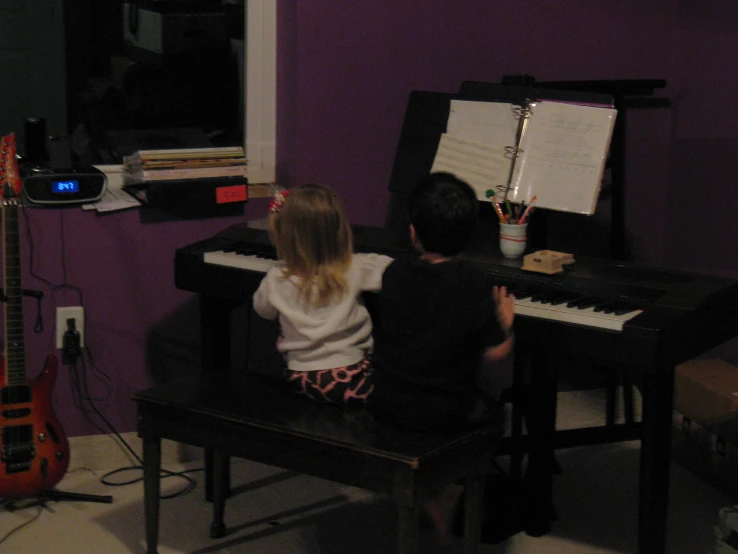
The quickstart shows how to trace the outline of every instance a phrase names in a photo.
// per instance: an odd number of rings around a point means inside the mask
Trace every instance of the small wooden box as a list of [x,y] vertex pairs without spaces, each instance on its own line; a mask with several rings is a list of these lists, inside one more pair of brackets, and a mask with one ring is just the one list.
[[572,254],[552,251],[548,250],[541,250],[528,255],[524,256],[523,270],[548,274],[555,274],[563,271],[563,266],[575,261]]

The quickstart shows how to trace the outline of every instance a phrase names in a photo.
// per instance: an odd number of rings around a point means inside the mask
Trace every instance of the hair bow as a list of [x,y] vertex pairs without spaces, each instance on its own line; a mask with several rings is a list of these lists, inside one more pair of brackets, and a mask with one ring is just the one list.
[[285,198],[289,195],[289,190],[283,190],[275,192],[274,197],[271,201],[269,207],[269,211],[275,213],[279,212],[282,207],[284,203]]

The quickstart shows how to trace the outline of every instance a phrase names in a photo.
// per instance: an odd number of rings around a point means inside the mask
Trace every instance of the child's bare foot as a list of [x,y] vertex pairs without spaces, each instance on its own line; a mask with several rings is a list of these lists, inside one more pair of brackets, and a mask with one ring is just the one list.
[[443,546],[449,546],[452,542],[451,528],[457,504],[463,488],[462,485],[452,484],[445,485],[438,494],[424,501],[423,506],[431,520],[438,536],[439,540]]

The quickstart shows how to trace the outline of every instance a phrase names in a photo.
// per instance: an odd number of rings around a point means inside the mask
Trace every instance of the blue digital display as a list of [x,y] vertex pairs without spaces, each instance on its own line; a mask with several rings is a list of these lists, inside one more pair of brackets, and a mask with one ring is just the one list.
[[63,194],[68,193],[79,193],[79,181],[75,180],[56,180],[52,182],[52,193],[59,193]]

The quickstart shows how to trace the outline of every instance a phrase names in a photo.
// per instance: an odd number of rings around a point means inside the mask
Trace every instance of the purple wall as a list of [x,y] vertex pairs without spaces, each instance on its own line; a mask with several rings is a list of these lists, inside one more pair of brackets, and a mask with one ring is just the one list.
[[[339,190],[355,223],[383,224],[389,198],[387,186],[408,95],[414,89],[454,92],[463,80],[499,81],[503,75],[525,73],[542,81],[588,79],[667,79],[671,109],[632,110],[628,118],[627,227],[635,260],[738,277],[738,262],[731,251],[738,238],[738,192],[732,181],[738,177],[738,115],[726,61],[738,56],[738,4],[733,0],[714,0],[708,4],[684,0],[575,0],[510,2],[429,0],[354,2],[279,0],[278,170],[280,182],[288,185],[315,180]],[[213,235],[230,224],[265,215],[266,201],[251,201],[245,217],[144,223],[136,211],[100,216],[78,210],[30,210],[36,272],[55,284],[62,282],[62,235],[66,262],[66,282],[83,289],[88,342],[99,370],[110,376],[109,397],[98,404],[107,419],[121,431],[135,430],[135,409],[130,397],[137,389],[197,368],[198,354],[197,304],[194,295],[173,288],[173,253],[176,248]],[[33,375],[51,349],[54,306],[76,304],[72,291],[52,292],[29,274],[24,286],[44,290],[45,332],[37,336],[32,333],[35,304],[29,299],[26,306],[29,375]],[[73,404],[67,369],[63,369],[55,394],[56,410],[70,436],[98,433]],[[88,368],[87,379],[94,394],[105,394],[104,378]],[[700,221],[699,231],[682,222]]]
[[[81,290],[85,314],[86,346],[90,349],[94,364],[78,365],[79,382],[88,384],[89,390],[82,393],[98,399],[96,404],[106,418],[121,432],[135,430],[135,406],[130,398],[137,390],[197,369],[199,357],[199,314],[195,295],[174,288],[174,250],[213,235],[230,225],[244,221],[244,216],[205,220],[171,221],[144,223],[138,210],[101,215],[76,208],[60,209],[27,208],[20,220],[24,257],[22,264],[24,288],[43,291],[43,333],[34,333],[37,308],[35,299],[26,299],[24,303],[27,377],[32,378],[41,370],[46,355],[53,353],[61,358],[61,352],[54,349],[55,306],[81,305],[77,291],[59,286],[65,283]],[[76,381],[69,368],[60,364],[60,375],[54,391],[55,410],[69,436],[95,434],[99,432],[84,416],[75,404],[72,386]],[[246,218],[261,218],[266,208],[265,201],[254,200],[247,206]],[[40,279],[47,281],[57,290],[53,290]],[[34,246],[31,260],[31,241]]]
[[497,82],[505,74],[528,73],[540,80],[643,78],[665,78],[664,57],[655,51],[663,41],[652,38],[654,20],[671,29],[675,23],[672,2],[646,2],[619,2],[565,1],[545,3],[526,1],[512,3],[468,2],[435,1],[343,3],[319,2],[298,2],[296,31],[298,43],[293,75],[297,85],[295,173],[298,181],[319,179],[342,191],[352,214],[359,222],[375,222],[385,211],[388,198],[386,188],[408,95],[414,89],[455,92],[464,79]]

